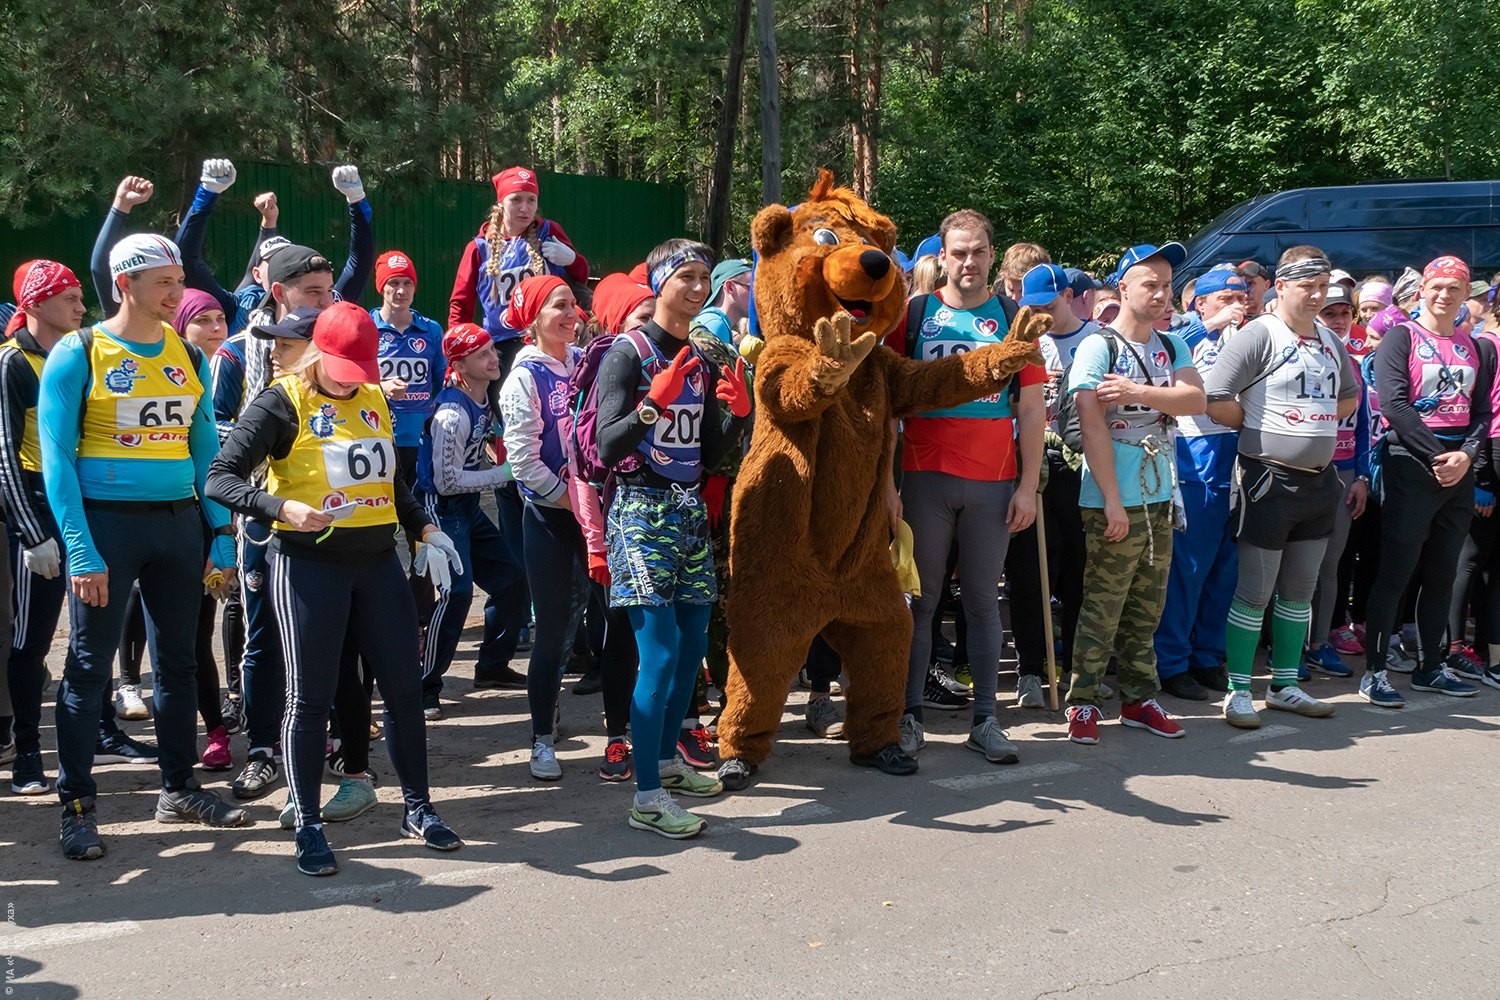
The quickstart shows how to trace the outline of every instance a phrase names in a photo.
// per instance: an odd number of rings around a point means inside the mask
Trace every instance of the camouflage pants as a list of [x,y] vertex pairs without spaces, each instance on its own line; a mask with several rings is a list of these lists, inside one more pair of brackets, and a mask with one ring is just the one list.
[[1163,609],[1172,554],[1173,510],[1170,501],[1151,505],[1149,509],[1128,508],[1129,532],[1124,540],[1112,542],[1104,538],[1107,521],[1102,509],[1084,508],[1082,512],[1087,552],[1084,571],[1084,593],[1076,632],[1073,673],[1067,699],[1070,705],[1099,705],[1099,684],[1112,654],[1116,655],[1122,704],[1154,696],[1159,689],[1153,639]]

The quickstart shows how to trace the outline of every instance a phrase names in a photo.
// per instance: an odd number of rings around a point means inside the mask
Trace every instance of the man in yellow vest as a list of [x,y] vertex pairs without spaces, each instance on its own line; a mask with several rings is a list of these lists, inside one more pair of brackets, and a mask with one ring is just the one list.
[[87,861],[104,856],[94,811],[93,750],[99,713],[108,688],[130,588],[138,579],[145,608],[156,626],[155,718],[163,785],[156,809],[157,820],[238,827],[246,815],[197,785],[192,773],[196,750],[195,617],[184,610],[197,607],[203,590],[204,520],[215,533],[209,550],[215,568],[234,567],[233,535],[225,509],[200,499],[208,466],[217,451],[206,358],[179,338],[169,325],[185,288],[179,248],[163,236],[133,235],[118,242],[110,252],[111,290],[121,307],[106,323],[63,338],[49,354],[42,372],[38,413],[44,484],[68,557],[72,627],[63,678],[57,695],[58,793],[64,805],[60,838],[65,857]]

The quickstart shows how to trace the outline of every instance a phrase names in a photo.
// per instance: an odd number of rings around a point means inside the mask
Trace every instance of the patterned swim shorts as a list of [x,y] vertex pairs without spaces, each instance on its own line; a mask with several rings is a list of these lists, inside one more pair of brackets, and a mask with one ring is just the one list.
[[673,604],[711,604],[718,598],[707,511],[696,487],[664,489],[634,486],[620,486],[609,509],[606,528],[607,558],[611,578],[610,605],[616,607],[638,605],[661,607]]

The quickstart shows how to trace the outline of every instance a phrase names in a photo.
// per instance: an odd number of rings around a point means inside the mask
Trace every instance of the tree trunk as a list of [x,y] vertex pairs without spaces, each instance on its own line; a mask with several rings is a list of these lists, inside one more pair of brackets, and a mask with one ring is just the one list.
[[762,174],[763,204],[781,202],[781,160],[779,118],[780,108],[779,85],[779,61],[776,42],[774,0],[756,0],[757,12],[757,34],[761,99]]
[[721,253],[729,235],[731,200],[731,191],[738,122],[742,101],[743,78],[752,0],[736,0],[725,86],[711,185],[708,198],[706,229],[709,244],[717,255]]

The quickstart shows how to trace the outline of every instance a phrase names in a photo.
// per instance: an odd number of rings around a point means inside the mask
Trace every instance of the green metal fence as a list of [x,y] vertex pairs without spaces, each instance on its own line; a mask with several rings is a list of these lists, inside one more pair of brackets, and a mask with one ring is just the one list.
[[[683,187],[608,178],[539,172],[541,214],[559,221],[596,276],[633,267],[661,240],[686,234],[686,193]],[[424,185],[366,176],[365,183],[372,210],[377,253],[396,248],[410,255],[419,272],[416,309],[446,325],[447,304],[459,258],[494,204],[494,189],[489,183],[444,181]],[[331,255],[340,268],[349,243],[346,205],[331,185],[329,169],[319,166],[237,162],[238,180],[217,206],[208,233],[205,255],[222,283],[233,288],[242,276],[260,222],[252,201],[259,192],[276,191],[280,209],[279,232]],[[77,218],[57,216],[20,231],[0,223],[0,279],[8,283],[17,265],[28,258],[47,257],[68,263],[89,286],[86,270],[98,228],[108,210],[109,192],[102,192],[96,212]],[[154,202],[141,211],[142,223],[165,218],[159,189]],[[378,305],[379,295],[372,286],[362,298],[365,305]],[[185,212],[192,195],[188,190],[178,211]],[[9,287],[0,289],[0,302],[10,298]]]

